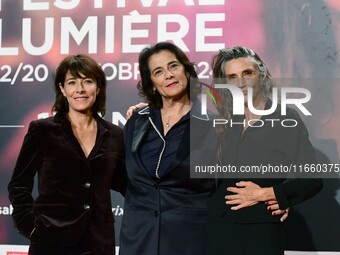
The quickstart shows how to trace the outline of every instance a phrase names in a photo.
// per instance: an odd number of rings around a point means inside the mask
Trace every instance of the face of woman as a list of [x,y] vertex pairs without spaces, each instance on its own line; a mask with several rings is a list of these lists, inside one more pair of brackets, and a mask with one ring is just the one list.
[[80,78],[75,77],[68,71],[65,78],[64,86],[59,85],[63,94],[67,99],[69,106],[69,112],[78,112],[87,114],[87,113],[91,112],[93,104],[95,103],[97,95],[99,91],[96,81],[91,78],[84,77]]
[[188,79],[189,75],[185,70],[184,65],[179,62],[176,57],[171,51],[164,50],[152,55],[149,59],[148,65],[150,70],[151,76],[151,80],[155,88],[159,92],[163,99],[172,99],[181,98],[188,95],[187,94]]
[[235,85],[241,89],[244,95],[246,104],[248,101],[248,89],[249,87],[253,88],[253,105],[260,100],[262,100],[262,96],[260,92],[259,73],[255,65],[251,60],[250,57],[245,58],[239,58],[228,61],[225,65],[225,70],[227,83]]

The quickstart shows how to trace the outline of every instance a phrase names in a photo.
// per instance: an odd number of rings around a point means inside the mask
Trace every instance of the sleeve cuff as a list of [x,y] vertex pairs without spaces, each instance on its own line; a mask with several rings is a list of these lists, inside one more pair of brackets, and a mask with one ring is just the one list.
[[277,184],[279,185],[275,185],[273,188],[275,195],[277,201],[280,209],[284,209],[288,207],[289,207],[289,202],[285,192],[284,185],[282,184]]

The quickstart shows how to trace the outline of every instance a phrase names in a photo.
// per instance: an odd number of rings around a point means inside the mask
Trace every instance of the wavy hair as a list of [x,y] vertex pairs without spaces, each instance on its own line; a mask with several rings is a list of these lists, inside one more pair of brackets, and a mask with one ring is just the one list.
[[137,86],[140,96],[145,97],[147,102],[151,108],[162,108],[163,104],[161,96],[158,91],[154,91],[154,87],[153,83],[151,79],[151,72],[149,68],[149,60],[151,56],[158,53],[162,51],[168,51],[174,54],[179,62],[184,65],[185,72],[186,72],[190,75],[188,79],[187,94],[191,100],[195,100],[196,96],[200,93],[201,85],[197,82],[193,84],[190,83],[190,78],[196,78],[197,81],[197,74],[194,64],[190,61],[186,55],[180,48],[173,44],[168,42],[159,42],[153,46],[147,47],[143,49],[139,56],[139,68],[141,79],[138,83]]
[[[216,83],[217,79],[226,78],[225,64],[231,60],[241,58],[245,58],[249,57],[252,62],[254,63],[258,70],[259,74],[260,90],[262,95],[264,99],[269,99],[272,95],[272,89],[274,85],[274,82],[268,69],[265,63],[255,51],[249,48],[242,46],[237,46],[230,48],[220,49],[218,53],[213,57],[212,65],[213,77],[213,81]],[[225,105],[217,107],[221,115],[229,120],[231,118],[232,98],[231,93],[227,90],[223,90],[219,89],[222,100]]]

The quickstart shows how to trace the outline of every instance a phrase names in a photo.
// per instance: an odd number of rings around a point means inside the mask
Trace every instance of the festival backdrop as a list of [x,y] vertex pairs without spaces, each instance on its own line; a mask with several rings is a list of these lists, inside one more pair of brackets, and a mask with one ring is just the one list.
[[[262,56],[274,78],[307,88],[312,96],[308,106],[313,116],[304,119],[321,163],[338,166],[339,162],[340,124],[340,57],[339,53],[340,35],[340,1],[334,0],[113,0],[0,0],[0,255],[26,254],[28,241],[15,231],[11,217],[12,208],[8,199],[7,185],[10,179],[20,147],[30,121],[51,116],[51,108],[54,101],[53,80],[54,71],[59,62],[69,54],[85,53],[95,58],[102,66],[107,76],[107,112],[104,119],[123,127],[125,123],[125,113],[128,107],[143,100],[138,94],[136,87],[139,77],[137,60],[139,52],[145,47],[160,41],[170,41],[179,46],[197,66],[200,79],[211,79],[211,58],[220,48],[242,45],[252,48]],[[340,192],[339,173],[334,170],[334,175],[324,179],[324,188],[319,194],[302,204],[291,208],[288,220],[285,224],[287,254],[340,254]],[[112,192],[112,209],[116,219],[116,234],[118,242],[121,219],[124,212],[124,201],[122,195]],[[302,250],[309,253],[296,253]]]

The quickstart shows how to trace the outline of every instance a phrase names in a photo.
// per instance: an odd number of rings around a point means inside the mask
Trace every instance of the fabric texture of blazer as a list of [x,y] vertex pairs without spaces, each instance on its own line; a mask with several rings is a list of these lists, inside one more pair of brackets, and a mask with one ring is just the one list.
[[[97,254],[114,254],[115,247],[114,226],[114,220],[111,203],[110,188],[124,194],[126,181],[125,176],[123,133],[122,129],[104,120],[97,115],[97,135],[95,145],[87,158],[72,131],[71,124],[64,114],[58,113],[53,117],[31,122],[15,166],[12,178],[8,186],[9,197],[14,209],[12,216],[17,230],[32,241],[37,233],[58,246],[65,247],[76,245],[85,235],[89,235],[87,246]],[[36,173],[38,173],[38,197],[34,199],[32,193]]]

